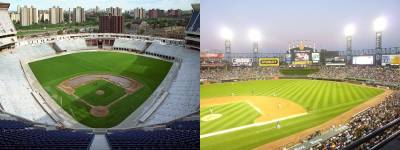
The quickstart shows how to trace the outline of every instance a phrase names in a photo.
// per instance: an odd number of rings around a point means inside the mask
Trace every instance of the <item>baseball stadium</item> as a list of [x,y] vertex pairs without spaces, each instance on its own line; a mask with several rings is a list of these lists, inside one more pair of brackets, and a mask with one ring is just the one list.
[[254,39],[253,47],[249,53],[231,52],[231,31],[225,28],[221,33],[225,40],[225,50],[201,51],[200,58],[201,71],[200,102],[200,135],[201,149],[207,150],[216,149],[257,149],[279,150],[284,149],[297,150],[310,149],[331,150],[344,149],[348,150],[357,149],[398,149],[399,128],[400,84],[400,70],[399,66],[400,47],[386,48],[381,47],[381,30],[377,34],[377,47],[373,49],[352,50],[351,42],[347,42],[347,49],[343,51],[329,51],[316,48],[317,40],[298,40],[289,42],[287,52],[277,53],[270,53],[260,52],[258,46],[258,38]]
[[0,73],[0,149],[174,149],[199,149],[199,98],[199,45],[200,23],[200,4],[192,4],[193,9],[185,30],[186,40],[121,33],[86,33],[51,35],[28,38],[17,38],[16,31],[7,11],[11,4],[1,3],[0,15],[1,31]]

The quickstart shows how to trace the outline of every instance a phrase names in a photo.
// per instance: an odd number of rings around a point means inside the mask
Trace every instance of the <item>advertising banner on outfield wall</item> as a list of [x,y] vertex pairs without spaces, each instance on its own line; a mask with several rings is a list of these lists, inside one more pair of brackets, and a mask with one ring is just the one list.
[[200,58],[217,58],[221,59],[224,58],[224,53],[200,53]]
[[259,58],[259,66],[279,66],[279,58]]
[[382,64],[383,66],[388,65],[400,65],[400,55],[382,55]]
[[310,64],[311,64],[311,61],[294,61],[293,64],[301,65]]
[[251,58],[232,58],[232,66],[252,66],[252,62],[253,62]]

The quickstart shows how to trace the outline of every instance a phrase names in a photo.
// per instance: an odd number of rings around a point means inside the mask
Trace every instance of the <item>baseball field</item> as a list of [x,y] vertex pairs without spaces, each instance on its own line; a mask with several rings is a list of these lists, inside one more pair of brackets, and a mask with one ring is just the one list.
[[201,149],[251,149],[279,139],[319,125],[351,109],[356,106],[377,96],[384,92],[384,90],[360,85],[340,82],[300,79],[281,79],[278,80],[246,81],[201,85],[200,100],[200,105]]
[[107,128],[117,125],[133,112],[149,97],[162,81],[168,72],[173,63],[156,59],[133,54],[101,51],[89,52],[74,53],[50,58],[29,63],[30,67],[38,81],[53,99],[68,113],[75,119],[81,123],[90,127],[99,128]]

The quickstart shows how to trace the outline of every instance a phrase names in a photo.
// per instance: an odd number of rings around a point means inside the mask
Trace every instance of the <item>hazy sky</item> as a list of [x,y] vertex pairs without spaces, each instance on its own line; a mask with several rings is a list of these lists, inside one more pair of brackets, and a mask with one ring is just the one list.
[[24,5],[32,5],[39,9],[47,9],[53,6],[59,6],[65,8],[73,8],[77,6],[81,6],[85,8],[94,8],[98,6],[102,9],[113,6],[114,7],[122,7],[124,10],[129,9],[133,9],[137,7],[142,7],[146,9],[158,8],[165,9],[170,9],[170,8],[174,9],[191,10],[191,3],[200,3],[200,0],[2,0],[2,2],[6,2],[11,4],[11,10],[16,10],[17,5],[23,6]]
[[221,28],[226,27],[230,28],[234,33],[231,47],[233,52],[249,52],[252,45],[247,33],[250,28],[256,28],[262,32],[262,39],[260,43],[260,48],[262,52],[275,51],[283,51],[287,50],[289,41],[298,40],[317,40],[317,49],[324,48],[331,50],[344,50],[345,46],[344,25],[352,23],[357,27],[353,39],[353,49],[369,49],[375,47],[375,33],[373,30],[373,23],[374,19],[380,16],[385,16],[389,22],[386,29],[383,33],[383,47],[400,47],[400,0],[228,0],[201,0],[201,6],[202,17],[201,22],[202,29],[201,34],[201,48],[207,50],[220,49],[224,49],[224,42],[220,34]]

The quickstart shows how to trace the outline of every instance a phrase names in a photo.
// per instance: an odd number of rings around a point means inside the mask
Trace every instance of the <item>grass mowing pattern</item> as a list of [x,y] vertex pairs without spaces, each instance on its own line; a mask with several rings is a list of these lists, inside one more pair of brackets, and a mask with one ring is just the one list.
[[[105,106],[116,100],[120,97],[122,97],[125,93],[124,89],[123,88],[106,81],[102,80],[97,80],[81,86],[75,89],[75,95],[76,95],[90,104],[96,106]],[[104,94],[100,95],[96,94],[96,90],[100,90],[104,91]]]
[[[30,67],[38,80],[44,88],[60,106],[78,121],[90,127],[103,128],[113,127],[118,124],[139,107],[153,92],[162,81],[172,65],[172,63],[156,59],[131,54],[112,52],[84,52],[80,53],[75,53],[29,63]],[[58,84],[67,79],[84,74],[89,74],[92,73],[108,73],[114,75],[121,75],[138,81],[145,86],[135,93],[128,96],[109,107],[109,113],[107,117],[95,117],[91,116],[89,108],[79,101],[77,101],[71,96],[56,88]]]
[[[237,127],[254,123],[254,120],[261,115],[261,114],[256,111],[253,107],[246,102],[240,102],[238,103],[225,104],[223,105],[214,106],[213,105],[212,110],[214,114],[222,114],[222,117],[215,120],[205,122],[201,120],[201,134],[208,133],[215,131],[227,129],[235,127]],[[207,107],[200,110],[200,118],[205,116],[211,114],[210,110],[209,110],[211,107]]]
[[315,126],[327,121],[361,103],[377,95],[381,94],[384,90],[345,83],[329,81],[294,79],[284,79],[280,80],[249,81],[230,83],[203,85],[200,88],[200,99],[228,96],[233,93],[237,96],[251,96],[254,90],[255,96],[269,96],[273,95],[290,100],[302,106],[310,111],[306,116],[281,121],[281,129],[276,129],[274,124],[267,125],[249,128],[229,133],[201,139],[201,149],[250,149],[278,139]]

